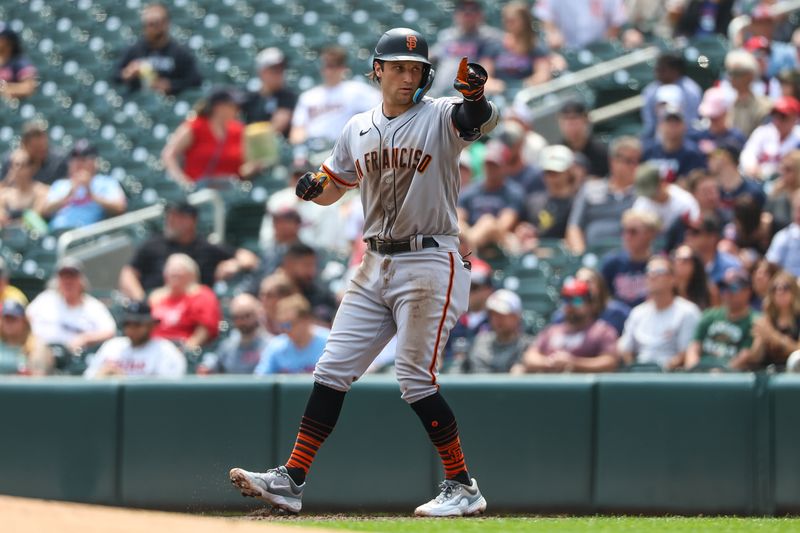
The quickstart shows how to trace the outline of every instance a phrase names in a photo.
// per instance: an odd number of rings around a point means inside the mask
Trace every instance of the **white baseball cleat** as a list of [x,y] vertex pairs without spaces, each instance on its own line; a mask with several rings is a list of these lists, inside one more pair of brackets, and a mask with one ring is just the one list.
[[231,481],[240,491],[245,496],[254,497],[262,500],[273,506],[292,513],[298,513],[301,509],[302,504],[301,499],[305,483],[298,486],[289,476],[284,465],[280,467],[268,470],[264,473],[251,472],[238,468],[231,469],[229,475]]
[[453,480],[445,480],[440,485],[441,492],[435,498],[415,509],[415,515],[423,517],[451,517],[479,515],[486,510],[487,504],[478,487],[477,482],[473,477],[469,486]]

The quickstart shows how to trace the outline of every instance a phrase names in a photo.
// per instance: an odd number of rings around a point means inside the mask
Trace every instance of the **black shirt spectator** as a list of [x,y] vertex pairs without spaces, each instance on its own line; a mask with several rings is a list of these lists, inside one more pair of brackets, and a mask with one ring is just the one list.
[[286,63],[284,54],[277,48],[271,47],[261,51],[256,58],[256,66],[261,83],[259,90],[247,93],[246,99],[243,105],[242,110],[246,123],[270,121],[275,130],[287,138],[291,124],[291,117],[298,100],[298,94],[285,87],[284,74]]
[[558,116],[558,124],[562,139],[560,143],[574,151],[584,154],[590,163],[590,174],[597,177],[607,176],[609,171],[608,156],[608,147],[593,136],[587,108],[582,102],[569,101],[561,109]]
[[166,8],[159,4],[152,4],[145,7],[142,12],[143,37],[124,52],[116,67],[114,78],[116,82],[126,84],[131,91],[139,90],[144,82],[153,89],[164,94],[176,94],[190,87],[198,87],[203,81],[196,65],[196,60],[190,51],[173,40],[169,34],[169,15]]
[[[67,158],[65,153],[58,148],[50,146],[46,124],[34,121],[23,125],[20,145],[29,156],[34,169],[33,180],[50,185],[56,180],[67,176]],[[3,158],[0,176],[7,176],[10,162],[10,152]]]

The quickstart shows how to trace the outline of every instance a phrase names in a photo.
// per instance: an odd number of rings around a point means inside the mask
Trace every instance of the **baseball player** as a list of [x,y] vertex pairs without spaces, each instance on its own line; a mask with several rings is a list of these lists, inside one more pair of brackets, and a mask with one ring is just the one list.
[[396,372],[402,396],[420,418],[443,463],[445,475],[440,494],[414,511],[417,516],[464,516],[482,513],[487,506],[475,479],[468,474],[454,414],[439,391],[436,369],[452,326],[467,307],[470,279],[469,264],[460,257],[456,205],[459,188],[458,158],[462,148],[497,126],[498,109],[484,98],[485,69],[462,59],[454,85],[463,97],[432,99],[424,96],[435,75],[428,58],[428,44],[419,32],[405,28],[395,28],[382,35],[375,48],[370,77],[381,89],[382,103],[369,111],[354,116],[345,127],[332,152],[318,172],[305,174],[298,182],[295,193],[303,199],[327,206],[339,200],[348,189],[359,187],[365,214],[364,238],[369,248],[340,305],[324,353],[314,369],[314,384],[291,455],[286,464],[259,474],[233,467],[229,477],[244,495],[257,497],[289,512],[299,512],[307,474],[317,451],[336,425],[346,391],[364,372],[392,336],[397,335]]

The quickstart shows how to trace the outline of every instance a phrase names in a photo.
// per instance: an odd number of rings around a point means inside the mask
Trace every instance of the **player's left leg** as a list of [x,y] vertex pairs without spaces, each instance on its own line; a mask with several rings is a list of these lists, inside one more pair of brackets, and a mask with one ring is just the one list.
[[440,494],[432,500],[416,509],[415,514],[422,516],[462,516],[478,514],[485,510],[486,502],[479,490],[476,481],[469,476],[461,444],[456,418],[440,392],[436,377],[440,358],[451,329],[467,306],[470,276],[456,252],[432,251],[399,256],[398,277],[393,292],[395,297],[393,308],[398,329],[397,336],[396,374],[401,387],[402,395],[418,416],[441,458],[445,476]]

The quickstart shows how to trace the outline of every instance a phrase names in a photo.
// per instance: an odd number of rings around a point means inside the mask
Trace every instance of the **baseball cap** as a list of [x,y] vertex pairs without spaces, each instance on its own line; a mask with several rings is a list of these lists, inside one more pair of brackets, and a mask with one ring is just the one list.
[[471,260],[472,266],[470,273],[471,285],[484,286],[492,286],[492,269],[490,265],[481,259],[476,258]]
[[277,218],[286,219],[292,219],[298,223],[302,223],[302,218],[298,211],[294,206],[287,205],[283,205],[271,212],[273,219]]
[[522,311],[522,305],[520,297],[515,293],[506,289],[498,289],[487,298],[486,305],[487,310],[506,315],[520,315]]
[[715,150],[723,151],[728,153],[732,159],[734,163],[738,165],[740,154],[743,147],[742,147],[741,143],[731,138],[725,138],[719,142],[716,147]]
[[198,208],[191,204],[186,200],[176,200],[169,202],[166,206],[166,212],[172,211],[190,215],[197,217],[198,213]]
[[86,139],[78,139],[74,144],[70,152],[70,157],[93,157],[97,155],[97,149]]
[[589,286],[587,282],[574,278],[568,278],[562,286],[560,293],[562,297],[588,297],[590,294]]
[[66,256],[57,261],[55,271],[59,273],[66,271],[72,271],[82,273],[84,269],[84,265],[82,261],[76,257],[72,256]]
[[719,117],[727,113],[729,109],[729,103],[725,95],[724,90],[718,87],[712,87],[707,90],[704,95],[701,103],[698,109],[699,114],[704,117],[711,118]]
[[259,52],[255,59],[256,67],[259,70],[285,64],[286,57],[278,47],[268,47]]
[[525,134],[525,130],[520,123],[508,120],[503,120],[493,132],[493,138],[498,140],[509,147],[513,147],[523,140]]
[[733,267],[727,269],[717,284],[720,289],[728,289],[737,290],[743,288],[749,288],[751,285],[750,275],[740,267]]
[[667,103],[661,110],[660,115],[661,120],[674,119],[678,119],[682,121],[684,120],[684,113],[682,107],[678,105],[671,103]]
[[499,140],[495,139],[487,142],[484,157],[484,162],[487,163],[504,164],[508,161],[510,153],[509,148]]
[[7,299],[3,301],[2,308],[2,315],[6,316],[25,317],[25,309],[24,305],[20,302],[16,300],[12,299]]
[[572,151],[567,147],[563,145],[551,145],[543,148],[540,153],[539,160],[541,168],[546,171],[559,172],[565,172],[571,167],[574,162],[574,156]]
[[748,39],[745,43],[743,47],[745,50],[752,53],[757,51],[766,50],[770,50],[770,40],[763,36],[753,36]]
[[671,104],[680,107],[683,103],[683,93],[680,87],[674,84],[665,84],[658,87],[655,94],[656,104]]
[[456,3],[455,8],[458,11],[482,11],[483,7],[479,1],[475,0],[461,0]]
[[225,103],[232,103],[236,105],[241,105],[243,100],[241,93],[235,89],[224,87],[213,89],[207,99],[207,103],[210,108],[218,104]]
[[587,106],[582,102],[578,100],[570,100],[563,104],[559,112],[561,114],[570,114],[587,115],[588,111]]
[[635,178],[635,190],[637,195],[649,198],[652,198],[658,191],[662,178],[659,168],[652,164],[648,163],[644,163],[637,167]]
[[800,112],[800,101],[793,97],[789,96],[782,96],[775,101],[772,108],[772,113],[779,113],[784,115],[799,114]]
[[151,312],[151,308],[147,301],[132,301],[125,306],[121,319],[122,324],[133,322],[138,323],[158,322],[159,320],[153,317]]

